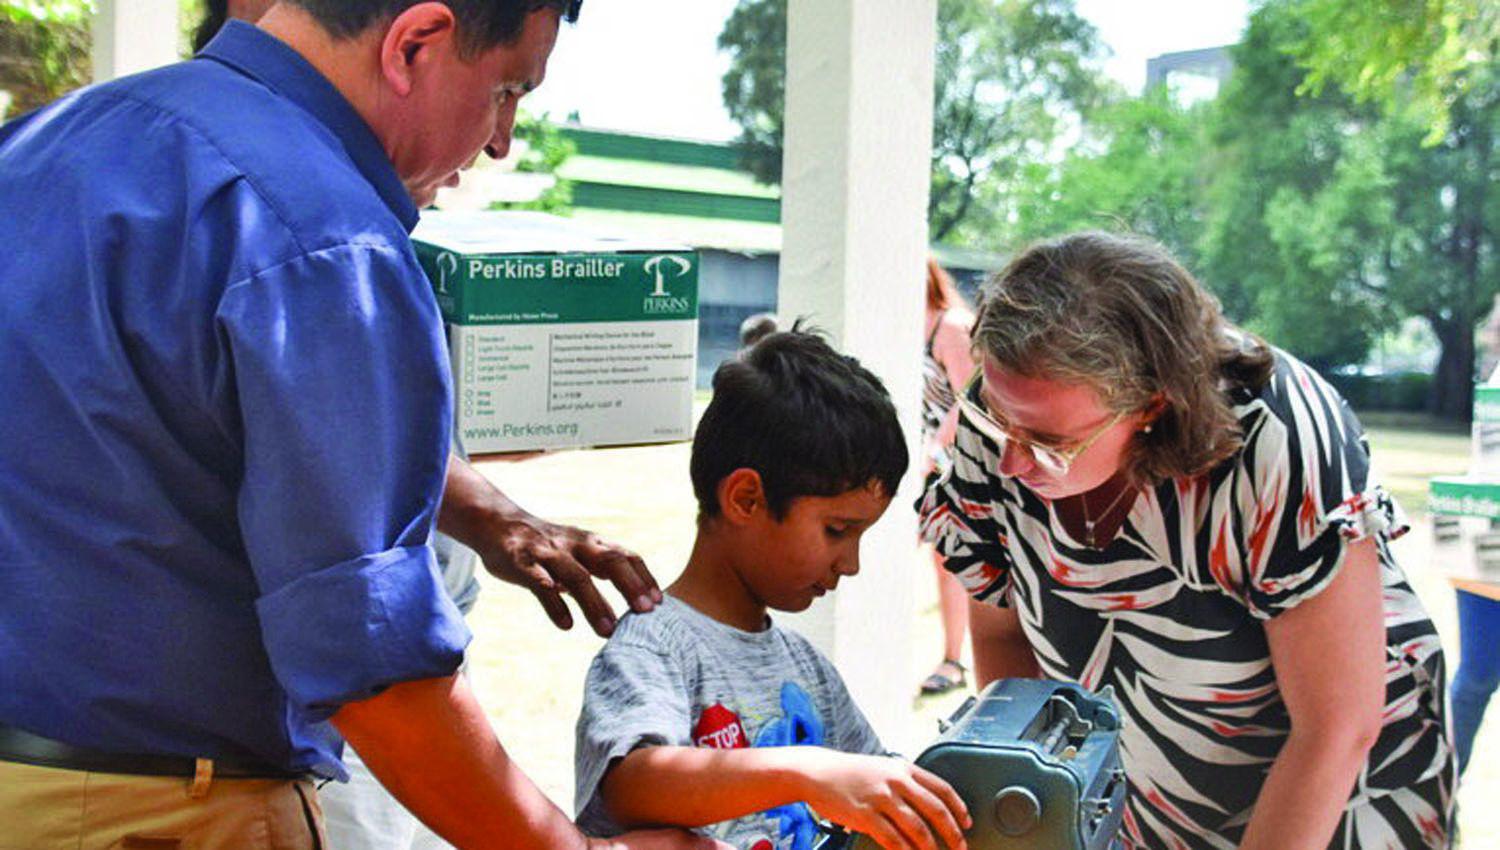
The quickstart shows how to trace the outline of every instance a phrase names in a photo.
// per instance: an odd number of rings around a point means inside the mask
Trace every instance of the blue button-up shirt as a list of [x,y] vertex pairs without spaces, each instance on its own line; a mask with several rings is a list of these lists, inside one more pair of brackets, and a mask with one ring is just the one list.
[[439,312],[407,239],[418,215],[373,132],[332,85],[292,49],[254,27],[232,22],[198,59],[84,90],[0,129],[0,547],[0,722],[74,744],[115,751],[261,759],[285,767],[341,777],[340,740],[326,719],[340,706],[396,682],[452,673],[470,636],[442,586],[429,543],[449,452],[450,382]]

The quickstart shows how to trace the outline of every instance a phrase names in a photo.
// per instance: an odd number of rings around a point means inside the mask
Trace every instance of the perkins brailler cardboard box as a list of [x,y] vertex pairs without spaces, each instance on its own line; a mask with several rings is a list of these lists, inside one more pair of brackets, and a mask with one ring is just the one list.
[[681,441],[690,438],[697,337],[699,257],[679,245],[609,237],[559,217],[515,212],[455,213],[427,212],[413,236],[418,256],[434,287],[448,330],[456,397],[456,427],[466,450],[478,453]]

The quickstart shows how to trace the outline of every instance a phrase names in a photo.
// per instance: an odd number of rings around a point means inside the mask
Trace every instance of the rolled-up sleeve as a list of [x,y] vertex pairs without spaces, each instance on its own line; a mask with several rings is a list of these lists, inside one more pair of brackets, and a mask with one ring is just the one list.
[[235,393],[245,447],[237,520],[260,593],[256,608],[272,670],[294,704],[316,716],[329,716],[343,703],[365,698],[396,682],[446,675],[457,669],[470,636],[460,614],[445,592],[429,543],[449,453],[450,385],[440,319],[415,259],[405,245],[344,245],[303,255],[230,287],[221,299],[218,320],[230,367],[227,391]]

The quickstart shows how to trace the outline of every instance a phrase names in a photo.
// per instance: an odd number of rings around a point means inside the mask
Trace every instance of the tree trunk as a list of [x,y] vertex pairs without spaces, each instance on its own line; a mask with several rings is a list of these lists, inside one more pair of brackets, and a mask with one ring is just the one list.
[[1474,382],[1473,375],[1475,352],[1474,330],[1471,323],[1461,318],[1454,320],[1444,320],[1433,317],[1427,318],[1440,343],[1440,353],[1428,402],[1428,411],[1439,418],[1456,421],[1469,421],[1471,417]]
[[1458,286],[1451,319],[1429,318],[1442,346],[1429,404],[1429,411],[1443,419],[1466,421],[1471,420],[1475,361],[1475,320],[1489,294],[1482,289],[1480,257],[1486,237],[1485,221],[1491,141],[1488,124],[1488,110],[1481,110],[1481,120],[1475,120],[1470,102],[1460,97],[1453,107],[1453,133],[1460,162],[1467,166],[1454,185],[1455,193],[1447,259],[1456,266]]

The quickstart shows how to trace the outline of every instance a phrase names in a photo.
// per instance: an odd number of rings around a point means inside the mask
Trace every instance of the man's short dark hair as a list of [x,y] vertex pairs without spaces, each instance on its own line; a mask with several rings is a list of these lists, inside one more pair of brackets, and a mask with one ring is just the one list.
[[204,7],[204,14],[194,32],[193,41],[193,49],[194,53],[200,52],[225,24],[228,16],[228,0],[206,0]]
[[800,323],[788,331],[770,334],[719,367],[713,378],[714,395],[696,430],[689,469],[702,517],[718,516],[717,484],[736,469],[749,468],[759,472],[772,516],[782,519],[794,498],[804,496],[837,496],[876,482],[892,497],[910,460],[894,407],[882,383],[854,358],[835,351],[819,334],[801,329]]
[[[542,9],[555,9],[568,22],[576,22],[583,0],[440,0],[453,11],[464,46],[473,51],[481,51],[514,42],[520,36],[527,16]],[[356,36],[378,22],[391,20],[422,0],[287,0],[311,14],[330,34],[341,39]]]

